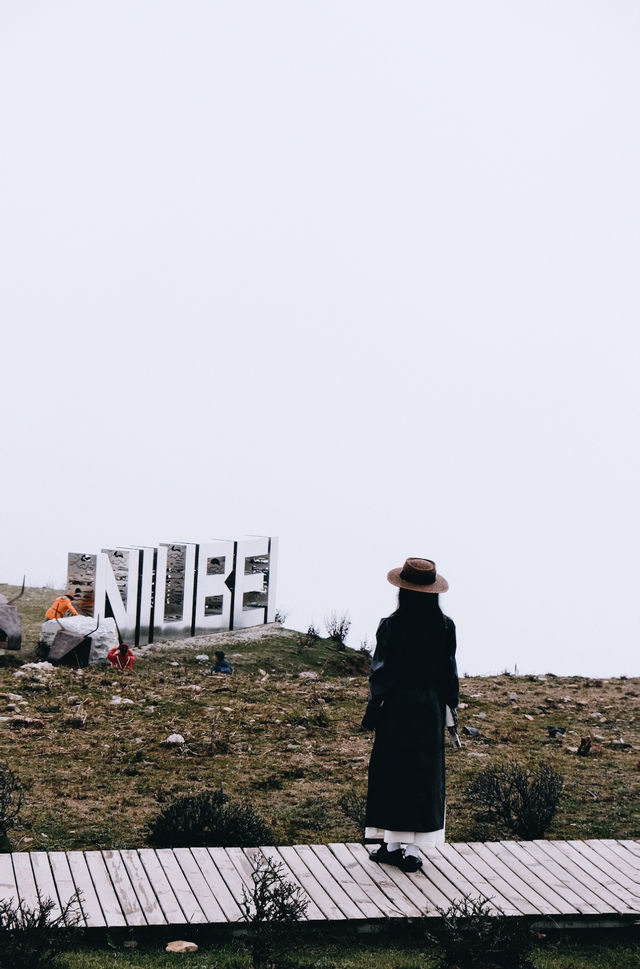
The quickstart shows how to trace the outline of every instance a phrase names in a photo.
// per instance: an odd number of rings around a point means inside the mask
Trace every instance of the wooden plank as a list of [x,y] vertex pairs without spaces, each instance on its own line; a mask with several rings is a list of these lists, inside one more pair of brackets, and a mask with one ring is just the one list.
[[31,864],[30,858],[28,853],[15,853],[10,855],[13,865],[15,882],[21,907],[25,907],[33,911],[39,909],[40,902]]
[[576,914],[581,910],[567,896],[565,892],[555,890],[552,884],[553,879],[546,868],[537,860],[526,854],[518,843],[509,841],[501,843],[517,860],[522,869],[517,869],[525,873],[522,877],[527,879],[533,890],[543,894],[549,903],[554,905],[561,914]]
[[188,923],[206,923],[207,920],[181,869],[172,849],[166,848],[156,849],[156,855],[161,864]]
[[[592,864],[599,869],[608,880],[608,886],[620,897],[627,901],[629,905],[637,911],[640,911],[640,895],[637,885],[619,868],[612,864],[593,848],[592,843],[570,840],[569,844]],[[616,885],[615,889],[611,886]]]
[[30,858],[37,888],[43,901],[48,898],[54,902],[54,907],[51,914],[54,919],[58,918],[62,913],[60,906],[58,895],[47,853],[43,851],[30,852]]
[[13,901],[14,906],[19,904],[19,895],[15,880],[14,871],[11,856],[10,854],[0,854],[0,898],[8,902]]
[[163,925],[167,923],[162,910],[137,851],[133,850],[121,850],[120,855],[140,905],[144,913],[147,924],[152,925]]
[[421,854],[423,861],[423,871],[425,875],[438,889],[446,901],[439,903],[438,908],[448,909],[453,902],[461,901],[465,895],[477,895],[477,890],[474,884],[467,881],[455,867],[444,856],[437,847],[426,851],[422,849]]
[[[478,871],[469,864],[461,854],[457,852],[454,844],[443,844],[438,846],[439,859],[448,861],[450,866],[458,875],[457,884],[460,878],[464,879],[465,886],[464,891],[474,897],[486,900],[493,909],[502,914],[504,905],[511,909],[511,904],[498,893],[493,885],[480,875]],[[436,862],[434,858],[434,864],[440,864],[440,861]],[[449,874],[451,880],[453,876]]]
[[307,902],[307,906],[304,920],[311,921],[323,921],[324,917],[323,913],[309,896],[300,882],[296,877],[287,864],[277,848],[273,846],[261,846],[260,850],[264,856],[280,866],[280,871],[285,879],[299,888]]
[[628,839],[619,839],[619,843],[632,853],[635,855],[640,857],[640,842],[636,840]]
[[568,898],[582,914],[598,914],[601,900],[584,885],[573,878],[549,855],[544,853],[537,845],[531,842],[522,842],[521,847],[524,853],[535,860],[547,870],[550,882],[560,895],[565,893]]
[[[443,893],[435,882],[437,881],[444,885],[445,879],[433,865],[426,865],[427,871],[423,868],[413,873],[404,873],[400,870],[391,866],[389,875],[401,889],[405,890],[407,878],[417,892],[417,895],[413,890],[409,897],[421,911],[423,916],[432,917],[439,917],[441,909],[448,909],[452,901]],[[451,885],[451,891],[455,891]]]
[[71,851],[66,853],[70,870],[76,887],[80,894],[80,903],[87,927],[103,927],[107,925],[84,855],[81,851]]
[[359,862],[349,850],[346,844],[334,843],[329,845],[330,849],[342,866],[348,871],[385,918],[403,918],[403,913],[395,906],[391,904],[389,897],[382,892]]
[[283,846],[278,849],[283,860],[319,911],[321,919],[341,921],[345,919],[344,914],[327,893],[324,888],[309,870],[293,846]]
[[174,848],[173,852],[192,891],[209,923],[223,923],[227,921],[224,913],[190,850],[186,848]]
[[640,858],[637,859],[613,840],[609,841],[601,840],[589,840],[587,844],[615,869],[622,873],[630,886],[634,887],[629,889],[636,892],[640,889]]
[[356,843],[348,843],[347,847],[365,870],[370,878],[398,909],[404,917],[422,917],[424,913],[424,905],[421,898],[416,905],[410,896],[415,894],[415,889],[412,882],[407,878],[403,886],[398,885],[397,878],[393,875],[399,870],[390,865],[384,865],[370,860],[368,851],[363,844]]
[[613,839],[610,843],[625,859],[627,863],[633,867],[634,871],[640,873],[640,846],[636,846],[638,850],[635,852],[629,849],[629,844],[636,844],[633,842],[627,842],[619,840],[613,841]]
[[91,876],[92,882],[108,927],[126,926],[127,922],[121,907],[107,868],[101,852],[97,850],[83,852]]
[[366,917],[350,896],[341,886],[338,880],[334,878],[328,867],[324,865],[318,855],[310,845],[296,845],[295,849],[298,856],[342,912],[347,920],[360,920]]
[[211,890],[218,902],[228,922],[234,922],[242,919],[242,913],[236,900],[230,891],[222,875],[214,863],[206,848],[198,847],[190,849],[192,854]]
[[433,887],[429,889],[429,894],[437,909],[447,910],[456,901],[461,900],[462,894],[456,886],[443,872],[436,862],[443,864],[438,853],[436,848],[421,851],[423,866],[421,870],[423,877],[427,879]]
[[539,846],[541,850],[548,854],[580,884],[586,885],[600,900],[599,914],[607,913],[628,914],[631,909],[624,903],[602,883],[599,872],[591,866],[591,871],[588,870],[588,863],[564,841],[558,840],[551,841],[537,840],[532,843]]
[[384,918],[385,914],[371,900],[359,883],[355,881],[349,869],[345,868],[338,860],[327,845],[311,845],[312,850],[337,883],[355,904],[361,913],[361,917],[368,919]]
[[532,903],[545,915],[554,915],[563,914],[562,907],[562,899],[549,900],[553,897],[552,890],[525,866],[509,849],[510,842],[487,843],[487,848],[494,856],[498,858],[518,876],[522,885],[521,892],[526,892]]
[[253,875],[255,864],[254,859],[260,854],[260,848],[254,847],[245,849],[237,847],[229,847],[224,849],[228,857],[236,869],[241,879],[249,894],[253,894],[254,884]]
[[467,844],[464,851],[460,844],[456,844],[457,850],[461,852],[467,861],[492,885],[497,884],[500,895],[506,900],[502,910],[508,915],[541,915],[541,910],[532,901],[527,890],[523,890],[518,876],[498,858],[487,851],[483,843],[472,842]]
[[230,857],[229,858],[225,849],[221,847],[210,847],[206,849],[218,871],[219,871],[227,886],[229,891],[238,904],[239,904],[243,897],[243,889],[247,886],[239,874]]
[[187,920],[162,866],[153,849],[138,849],[138,856],[143,866],[154,894],[168,924],[186,924]]
[[147,924],[144,912],[141,907],[119,851],[106,850],[102,852],[103,858],[128,925],[138,926]]
[[69,909],[69,915],[81,917],[78,923],[81,927],[87,925],[84,916],[76,895],[76,888],[65,851],[47,853],[61,908],[72,902]]

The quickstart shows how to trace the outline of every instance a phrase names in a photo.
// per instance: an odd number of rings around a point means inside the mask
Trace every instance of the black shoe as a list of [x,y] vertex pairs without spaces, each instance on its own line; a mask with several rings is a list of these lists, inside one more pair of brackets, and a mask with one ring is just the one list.
[[411,854],[405,854],[403,856],[401,866],[402,870],[409,873],[418,871],[422,868],[423,864],[422,860],[418,856]]
[[397,849],[393,851],[389,852],[385,842],[380,847],[369,853],[370,860],[379,863],[394,865],[402,867],[404,860],[402,849]]

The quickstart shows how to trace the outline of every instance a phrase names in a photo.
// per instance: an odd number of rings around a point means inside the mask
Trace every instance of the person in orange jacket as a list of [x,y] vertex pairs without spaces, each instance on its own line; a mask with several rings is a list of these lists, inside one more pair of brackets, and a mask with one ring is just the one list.
[[60,619],[67,615],[73,615],[77,617],[78,613],[71,602],[72,596],[63,595],[56,598],[45,614],[45,618],[48,620]]
[[108,662],[115,668],[121,670],[132,670],[135,661],[135,657],[128,644],[122,641],[118,646],[114,647],[108,652],[107,657]]

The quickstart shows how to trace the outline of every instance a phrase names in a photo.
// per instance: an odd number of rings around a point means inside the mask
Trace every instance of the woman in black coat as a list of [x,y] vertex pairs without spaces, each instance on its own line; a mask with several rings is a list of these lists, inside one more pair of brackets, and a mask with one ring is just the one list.
[[445,810],[445,780],[444,735],[446,725],[455,746],[460,746],[457,731],[458,678],[455,658],[456,642],[454,623],[440,610],[438,594],[449,589],[446,580],[437,574],[434,561],[410,557],[403,567],[388,572],[388,580],[400,589],[397,610],[379,625],[370,676],[370,698],[362,724],[365,729],[375,729],[375,738],[370,760],[365,839],[382,839],[383,844],[369,855],[372,860],[397,865],[407,871],[416,871],[423,865],[417,849],[444,842]]

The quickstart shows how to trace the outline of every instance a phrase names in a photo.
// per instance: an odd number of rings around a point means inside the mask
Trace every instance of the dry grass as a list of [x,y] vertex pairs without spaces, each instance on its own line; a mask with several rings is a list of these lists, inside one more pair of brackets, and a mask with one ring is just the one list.
[[[371,736],[358,730],[367,695],[366,658],[353,650],[340,651],[326,639],[301,648],[298,636],[286,631],[250,641],[223,645],[235,668],[233,677],[211,676],[195,655],[214,652],[213,638],[146,650],[132,675],[97,666],[81,672],[59,667],[46,682],[14,677],[18,664],[32,659],[42,614],[55,594],[53,590],[27,590],[21,606],[25,644],[20,654],[6,654],[0,672],[0,717],[0,759],[8,762],[28,788],[20,823],[10,832],[15,850],[138,847],[146,842],[146,825],[166,797],[221,786],[231,795],[249,799],[282,843],[358,840],[362,835],[337,807],[340,795],[354,788],[364,794]],[[544,758],[565,776],[566,788],[550,838],[640,837],[640,755],[639,680],[507,676],[463,678],[460,723],[479,728],[479,739],[463,738],[463,750],[448,753],[448,840],[471,840],[496,836],[476,823],[464,791],[472,774],[493,759],[507,756],[532,764]],[[596,756],[578,757],[575,750],[586,735],[595,734]],[[184,746],[170,747],[163,742],[171,732],[184,736]],[[548,726],[565,726],[565,737],[550,739]],[[14,716],[33,718],[37,724],[19,727]],[[134,702],[112,705],[114,694]],[[23,696],[22,702],[8,699],[9,692]]]

